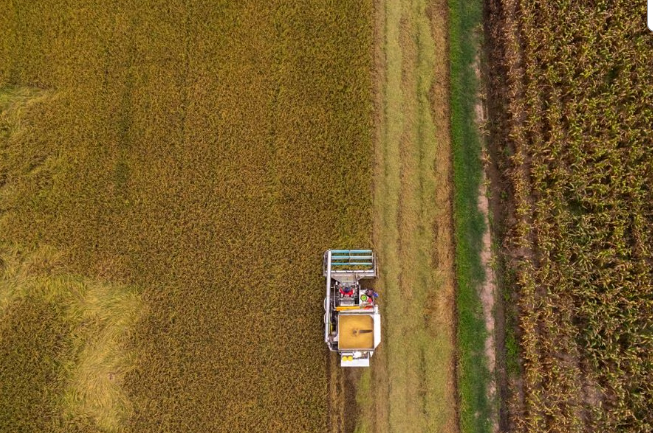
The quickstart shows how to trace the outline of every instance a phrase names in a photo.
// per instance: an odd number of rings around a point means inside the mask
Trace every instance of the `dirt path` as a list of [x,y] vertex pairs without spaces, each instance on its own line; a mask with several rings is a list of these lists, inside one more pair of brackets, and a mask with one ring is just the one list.
[[455,320],[451,190],[452,176],[448,102],[447,1],[426,2],[422,0],[377,0],[377,116],[374,243],[379,256],[380,274],[377,287],[381,294],[384,321],[383,342],[374,359],[371,369],[363,373],[358,382],[359,426],[360,431],[391,432],[457,432],[454,343]]
[[[483,282],[478,289],[483,311],[483,316],[487,333],[485,344],[485,353],[489,377],[487,385],[487,400],[491,402],[496,400],[497,396],[497,340],[496,336],[497,332],[495,315],[498,301],[497,280],[495,270],[496,259],[492,243],[493,235],[491,227],[490,213],[495,205],[491,205],[490,177],[493,175],[485,173],[493,169],[489,165],[489,156],[484,144],[483,146],[484,171],[478,194],[478,208],[483,217],[486,228],[482,238],[481,263],[484,269],[485,277]],[[487,117],[486,112],[484,83],[478,56],[475,63],[475,69],[477,81],[480,85],[480,91],[476,98],[475,110],[477,123],[479,130],[479,137],[483,137],[482,129]],[[498,411],[490,410],[492,431],[496,433],[499,429]]]

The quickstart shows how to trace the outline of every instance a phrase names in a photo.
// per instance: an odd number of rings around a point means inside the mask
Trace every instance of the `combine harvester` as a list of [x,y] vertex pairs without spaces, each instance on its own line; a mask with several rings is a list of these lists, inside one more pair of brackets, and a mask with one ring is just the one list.
[[324,255],[323,273],[326,278],[326,297],[324,302],[325,314],[324,318],[325,328],[325,341],[331,351],[337,351],[341,358],[341,367],[369,367],[370,359],[381,340],[381,328],[379,308],[376,304],[377,295],[374,290],[361,287],[360,280],[375,278],[377,270],[375,257],[372,250],[328,250]]

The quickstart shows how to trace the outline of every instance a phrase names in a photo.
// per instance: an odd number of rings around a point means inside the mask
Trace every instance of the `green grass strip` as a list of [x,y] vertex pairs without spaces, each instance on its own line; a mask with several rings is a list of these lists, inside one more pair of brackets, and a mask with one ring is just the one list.
[[458,379],[461,431],[479,433],[490,432],[490,403],[487,396],[487,386],[489,374],[484,353],[484,345],[487,334],[482,313],[482,306],[477,289],[486,276],[481,262],[482,238],[486,225],[477,203],[480,184],[482,180],[481,143],[475,123],[475,104],[478,85],[474,69],[474,63],[481,41],[479,34],[482,17],[482,6],[479,0],[450,0],[451,119],[454,178],[454,222],[455,226],[458,324],[457,334],[459,349]]

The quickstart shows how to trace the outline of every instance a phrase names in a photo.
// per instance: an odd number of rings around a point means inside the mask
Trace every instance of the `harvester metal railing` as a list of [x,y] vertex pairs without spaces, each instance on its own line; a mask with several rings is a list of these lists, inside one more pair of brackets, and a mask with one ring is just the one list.
[[[365,278],[372,278],[376,276],[376,262],[372,250],[329,250],[326,262],[331,265],[331,273],[335,276],[345,274],[354,274],[356,279]],[[326,266],[325,268],[325,277],[326,275]]]
[[330,324],[331,316],[331,302],[330,298],[331,292],[331,258],[332,256],[331,251],[327,251],[326,270],[325,268],[326,276],[326,300],[325,305],[326,309],[325,316],[325,342],[329,343]]

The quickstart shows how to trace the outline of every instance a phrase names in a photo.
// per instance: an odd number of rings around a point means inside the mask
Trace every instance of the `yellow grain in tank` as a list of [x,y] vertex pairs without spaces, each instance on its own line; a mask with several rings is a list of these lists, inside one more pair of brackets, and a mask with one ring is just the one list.
[[362,315],[358,314],[354,315],[341,314],[338,318],[339,326],[339,337],[338,348],[342,350],[345,349],[372,349],[374,346],[374,336],[373,332],[374,326],[372,315]]

